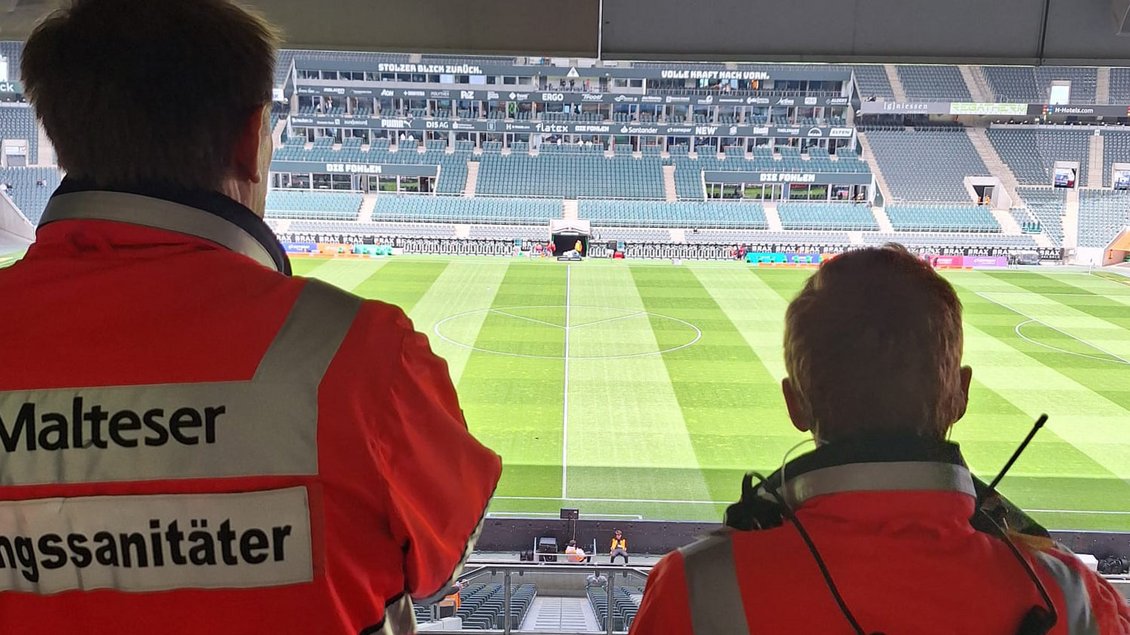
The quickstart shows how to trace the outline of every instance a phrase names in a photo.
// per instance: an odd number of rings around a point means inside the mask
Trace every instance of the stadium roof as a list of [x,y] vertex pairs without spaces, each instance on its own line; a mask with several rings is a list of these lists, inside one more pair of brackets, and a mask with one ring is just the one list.
[[[324,3],[305,0],[248,0],[286,30],[288,47],[296,48],[480,54],[545,55],[617,59],[968,63],[1130,65],[1130,38],[1118,33],[1130,33],[1130,0],[762,0],[718,0],[690,3],[680,0],[574,0],[564,3],[529,2],[525,0],[333,0]],[[37,19],[62,0],[6,0],[0,3],[0,39],[24,39]]]

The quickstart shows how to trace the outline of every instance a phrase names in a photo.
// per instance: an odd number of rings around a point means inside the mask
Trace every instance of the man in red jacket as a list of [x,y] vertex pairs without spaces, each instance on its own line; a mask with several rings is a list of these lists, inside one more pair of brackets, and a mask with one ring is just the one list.
[[48,204],[34,244],[22,261],[0,272],[0,295],[14,304],[4,315],[0,366],[0,633],[333,634],[413,632],[412,599],[441,595],[463,565],[500,474],[499,458],[469,435],[445,366],[399,308],[353,296],[312,280],[290,277],[287,257],[262,220],[270,154],[269,109],[276,37],[264,21],[223,0],[82,0],[48,18],[29,39],[23,55],[23,81],[68,176]]
[[667,555],[651,573],[632,634],[747,635],[751,633],[1032,635],[1036,634],[1130,634],[1130,610],[1117,592],[1076,558],[1047,539],[1008,535],[977,511],[977,489],[956,445],[945,440],[951,427],[965,412],[972,370],[961,366],[962,340],[961,305],[949,282],[899,246],[849,252],[823,265],[788,308],[785,327],[785,400],[794,426],[813,435],[818,449],[793,461],[755,487],[747,479],[741,501],[727,510],[725,531]]

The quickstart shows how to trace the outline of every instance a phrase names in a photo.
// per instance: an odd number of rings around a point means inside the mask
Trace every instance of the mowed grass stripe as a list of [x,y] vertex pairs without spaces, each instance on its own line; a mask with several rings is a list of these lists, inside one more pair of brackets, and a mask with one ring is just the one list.
[[[1050,415],[1049,430],[1082,451],[1107,470],[1122,479],[1130,477],[1130,467],[1125,459],[1129,449],[1125,426],[1130,411],[1105,396],[1119,393],[1113,386],[1098,389],[1091,383],[1096,380],[1112,381],[1110,364],[1048,350],[1019,338],[1014,331],[1015,325],[1027,319],[972,292],[998,281],[979,273],[967,273],[950,277],[958,288],[965,307],[965,361],[974,368],[974,377],[1032,419],[1044,411]],[[1069,475],[1057,461],[1046,465],[1031,465],[1033,473]],[[971,410],[977,413],[979,405],[972,401]]]
[[362,297],[378,300],[398,306],[407,313],[411,312],[414,306],[448,266],[448,261],[401,259],[395,259],[390,261],[352,290]]
[[[312,268],[307,265],[312,259],[303,259],[302,263],[305,270],[301,275],[321,280],[347,291],[354,291],[357,287],[390,261],[386,259],[377,260],[373,259],[343,259],[325,259]],[[296,263],[292,263],[293,270]]]
[[433,350],[447,361],[453,383],[458,384],[472,352],[470,348],[452,343],[439,337],[436,332],[437,324],[446,319],[440,328],[444,336],[456,342],[473,345],[487,316],[484,310],[490,308],[502,283],[510,262],[502,259],[491,262],[473,263],[454,263],[445,268],[414,306],[409,314],[417,329],[427,334],[430,339]]
[[563,329],[505,315],[501,312],[521,315],[513,307],[534,306],[564,307],[565,297],[565,268],[534,263],[511,262],[492,303],[492,310],[483,319],[474,345],[484,349],[545,357],[518,357],[475,351],[470,355],[458,385],[463,409],[472,432],[483,442],[501,455],[504,462],[502,481],[497,491],[498,496],[559,497],[561,487],[562,400],[563,390]]
[[[725,313],[688,268],[632,267],[633,276],[645,307],[653,313],[680,318],[702,329],[703,337],[697,345],[664,355],[664,360],[713,501],[736,499],[742,474],[750,469],[775,470],[788,448],[799,440],[782,413],[778,383],[762,364]],[[667,321],[652,317],[651,321],[658,343],[663,347],[682,334]]]
[[[644,499],[709,500],[709,496],[667,368],[659,354],[607,360],[600,357],[659,351],[659,345],[628,266],[590,267],[585,264],[571,267],[569,422],[568,469],[568,497],[605,498],[620,496]],[[691,342],[696,333],[686,326],[682,342]],[[582,503],[582,511],[589,512],[589,503]]]

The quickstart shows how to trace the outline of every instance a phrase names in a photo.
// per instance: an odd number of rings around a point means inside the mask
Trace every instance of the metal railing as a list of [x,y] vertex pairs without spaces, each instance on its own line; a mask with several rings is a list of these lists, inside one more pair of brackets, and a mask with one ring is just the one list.
[[[473,561],[468,563],[460,579],[470,582],[484,581],[501,584],[503,588],[503,602],[500,628],[489,629],[467,628],[448,630],[428,628],[427,623],[421,623],[420,632],[433,633],[440,635],[465,635],[473,633],[510,635],[536,632],[519,630],[521,625],[512,622],[512,610],[513,591],[516,578],[544,578],[555,575],[580,578],[580,582],[573,592],[580,592],[585,601],[589,601],[588,591],[591,587],[586,579],[591,574],[602,576],[605,581],[603,589],[607,603],[607,615],[601,632],[610,635],[626,633],[629,624],[625,623],[623,630],[615,630],[614,612],[617,583],[617,579],[633,578],[638,582],[630,586],[637,587],[643,585],[652,567],[648,565],[634,566],[585,563],[561,563],[547,562],[519,563],[508,561]],[[594,631],[549,631],[537,629],[538,635],[582,635]],[[559,558],[564,559],[567,554],[558,554]],[[534,554],[540,558],[547,554]]]

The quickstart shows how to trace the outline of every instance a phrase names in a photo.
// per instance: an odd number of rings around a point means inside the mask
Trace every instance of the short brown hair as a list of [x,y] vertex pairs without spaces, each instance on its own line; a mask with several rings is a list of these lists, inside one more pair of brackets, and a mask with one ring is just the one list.
[[864,435],[913,435],[942,439],[948,429],[964,413],[965,399],[961,386],[960,365],[963,343],[961,304],[952,286],[929,265],[896,244],[846,253],[824,264],[787,308],[785,330],[785,365],[795,392],[810,418],[809,424],[822,440],[833,440]]
[[55,147],[60,165],[71,175],[102,187],[148,184],[188,188],[216,189],[226,176],[237,133],[250,115],[270,101],[278,34],[265,20],[226,0],[74,0],[69,6],[53,12],[32,33],[23,49],[22,74],[27,93]]

